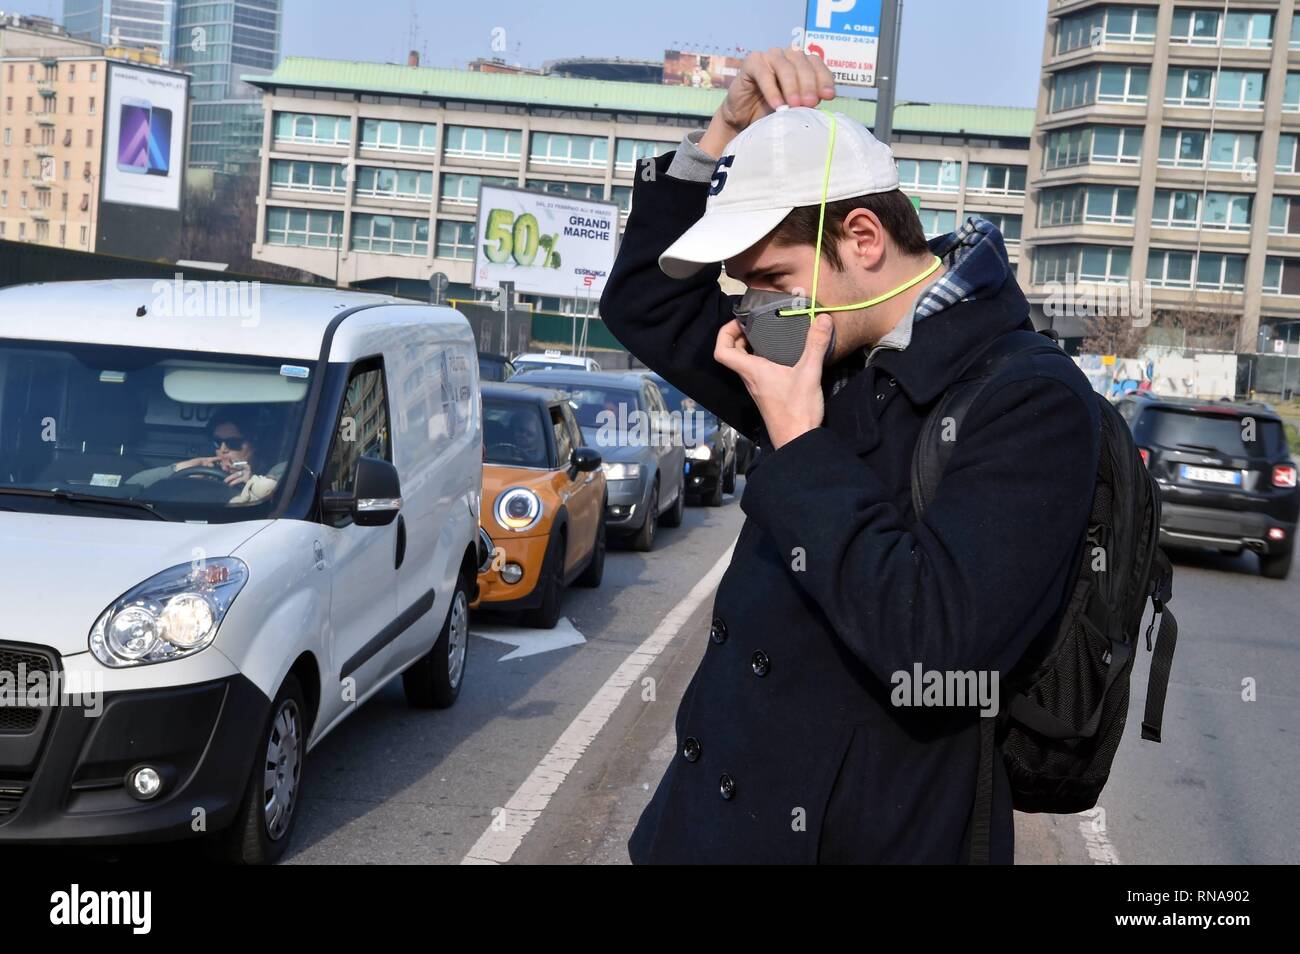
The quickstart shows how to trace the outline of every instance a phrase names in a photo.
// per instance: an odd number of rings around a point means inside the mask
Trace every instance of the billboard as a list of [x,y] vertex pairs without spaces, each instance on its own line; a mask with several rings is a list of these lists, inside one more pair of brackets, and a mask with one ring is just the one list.
[[186,75],[147,69],[120,64],[111,64],[109,70],[105,123],[105,147],[102,170],[102,198],[104,202],[179,212],[184,168],[184,145],[187,123],[188,79]]
[[483,184],[479,193],[473,287],[494,290],[502,281],[513,281],[517,292],[560,297],[599,298],[614,262],[618,238],[619,208],[615,203],[571,198],[560,195]]
[[804,51],[818,55],[826,64],[839,84],[874,87],[881,26],[881,0],[808,0],[804,28]]
[[705,55],[672,50],[667,50],[664,57],[663,82],[667,85],[688,86],[700,88],[728,88],[742,66],[742,59],[723,55]]

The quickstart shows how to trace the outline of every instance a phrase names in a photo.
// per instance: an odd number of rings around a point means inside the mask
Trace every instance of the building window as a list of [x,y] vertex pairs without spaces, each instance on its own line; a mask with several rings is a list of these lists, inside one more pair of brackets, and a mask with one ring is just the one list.
[[616,147],[615,169],[620,172],[631,172],[642,159],[655,157],[674,148],[674,144],[661,142],[627,139],[617,139]]
[[1300,196],[1280,195],[1275,194],[1271,199],[1269,233],[1276,235],[1300,235]]
[[956,215],[955,210],[945,209],[933,209],[921,207],[918,211],[919,216],[926,238],[930,239],[954,232],[956,228]]
[[616,185],[612,187],[612,199],[619,207],[624,216],[630,212],[633,189],[629,186],[624,186]]
[[[1292,174],[1300,172],[1300,167],[1297,166],[1297,145],[1300,141],[1300,135],[1282,133],[1279,137],[1278,153],[1275,167],[1277,173]],[[1297,21],[1300,21],[1300,17],[1296,17]]]
[[437,125],[366,118],[361,121],[361,148],[375,150],[417,152],[415,153],[436,154],[437,146]]
[[1018,214],[991,212],[979,212],[972,215],[992,222],[1001,234],[1006,245],[1019,245],[1021,237],[1022,216]]
[[1286,76],[1282,106],[1282,110],[1286,112],[1300,112],[1300,73],[1287,72]]
[[556,133],[534,132],[530,141],[529,163],[552,165],[588,167],[604,167],[608,159],[608,139],[604,137],[586,136]]
[[322,193],[346,194],[347,189],[347,170],[345,165],[337,163],[327,163],[277,159],[270,162],[271,184],[273,189]]
[[905,192],[927,192],[956,193],[960,191],[960,163],[956,161],[897,159],[899,175],[899,189]]
[[1293,296],[1300,296],[1300,259],[1271,256],[1266,258],[1262,291],[1266,294]]
[[509,187],[517,187],[517,180],[508,177],[492,176],[480,176],[460,174],[443,174],[439,200],[450,205],[476,206],[480,185],[495,185]]
[[1191,191],[1158,189],[1155,193],[1152,224],[1158,227],[1223,231],[1249,231],[1251,221],[1251,194],[1209,191],[1203,194]]
[[1155,37],[1156,7],[1131,7],[1109,6],[1062,17],[1057,32],[1055,54],[1059,55],[1103,41],[1130,43],[1153,43]]
[[348,117],[282,112],[275,112],[274,117],[274,139],[278,142],[297,144],[307,144],[329,146],[347,146],[351,138],[351,121]]
[[1135,105],[1145,104],[1149,86],[1149,68],[1145,66],[1129,66],[1117,64],[1101,64],[1083,67],[1058,73],[1053,77],[1050,110],[1054,112],[1071,109],[1095,103],[1113,103]]
[[1037,247],[1034,252],[1033,283],[1040,284],[1056,282],[1127,283],[1131,261],[1131,249],[1126,247],[1083,245],[1050,245]]
[[1022,166],[994,165],[979,163],[968,164],[967,178],[967,193],[1015,196],[1023,196],[1025,192],[1026,168]]
[[1244,288],[1245,256],[1217,253],[1157,249],[1152,248],[1148,258],[1147,280],[1156,287],[1176,289],[1191,289],[1215,291],[1239,291]]
[[1176,44],[1241,48],[1267,49],[1271,46],[1273,29],[1273,13],[1229,12],[1225,19],[1220,11],[1208,10],[1175,9],[1172,22],[1170,42]]
[[1216,78],[1214,70],[1171,67],[1168,72],[1165,105],[1190,107],[1208,107],[1212,100],[1216,107],[1228,109],[1262,109],[1264,101],[1264,73],[1257,71],[1222,70]]
[[1291,27],[1291,33],[1289,43],[1289,49],[1294,50],[1300,50],[1300,17],[1293,17]]
[[404,170],[376,167],[360,166],[357,173],[356,195],[359,196],[420,201],[429,201],[432,197],[432,187],[433,175],[432,171]]
[[381,215],[353,214],[351,248],[356,251],[407,256],[422,256],[428,253],[429,228],[428,219]]
[[526,183],[527,189],[574,198],[593,200],[604,200],[604,189],[603,184],[554,181],[546,180],[528,179]]
[[1215,132],[1212,137],[1204,130],[1168,128],[1162,129],[1158,162],[1161,167],[1203,169],[1207,166],[1206,153],[1207,140],[1210,148],[1208,164],[1210,169],[1232,171],[1254,168],[1258,139],[1255,133],[1239,132]]
[[451,158],[470,158],[509,161],[518,161],[521,157],[521,131],[459,126],[447,126],[444,156]]
[[474,260],[476,226],[475,222],[463,222],[442,220],[438,223],[437,234],[436,257],[446,259]]
[[340,249],[344,213],[314,210],[273,207],[267,210],[266,244],[301,247]]

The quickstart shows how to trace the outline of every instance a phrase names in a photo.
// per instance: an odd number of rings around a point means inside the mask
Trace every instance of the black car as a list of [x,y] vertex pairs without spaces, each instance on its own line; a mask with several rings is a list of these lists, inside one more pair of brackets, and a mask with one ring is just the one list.
[[1247,548],[1258,554],[1263,576],[1282,580],[1289,574],[1299,503],[1296,463],[1291,457],[1282,420],[1269,406],[1258,402],[1212,401],[1160,397],[1137,392],[1121,398],[1116,406],[1129,424],[1142,457],[1160,486],[1162,502],[1161,544],[1170,547],[1210,547],[1236,554]]
[[481,381],[490,382],[505,382],[515,373],[515,369],[511,362],[504,356],[480,351],[478,355]]
[[657,374],[648,371],[647,376],[659,386],[669,410],[681,418],[685,451],[685,486],[690,499],[712,506],[721,506],[724,493],[734,493],[739,462],[736,431]]

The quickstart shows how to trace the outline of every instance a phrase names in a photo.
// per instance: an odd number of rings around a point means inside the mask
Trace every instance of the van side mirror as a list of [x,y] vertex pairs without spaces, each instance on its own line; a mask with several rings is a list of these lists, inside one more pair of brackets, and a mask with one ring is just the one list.
[[386,526],[394,521],[402,505],[400,482],[396,467],[391,463],[378,458],[362,457],[357,460],[352,493],[340,492],[324,492],[321,499],[322,510],[328,514],[350,513],[354,524],[361,526]]
[[591,472],[601,467],[602,457],[598,451],[589,447],[576,447],[571,453],[570,464],[580,472]]

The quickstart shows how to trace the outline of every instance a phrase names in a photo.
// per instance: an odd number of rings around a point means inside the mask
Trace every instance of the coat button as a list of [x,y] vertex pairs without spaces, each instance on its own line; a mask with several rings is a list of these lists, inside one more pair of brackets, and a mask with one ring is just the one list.
[[725,642],[727,635],[727,628],[723,619],[719,617],[715,617],[712,621],[710,632],[710,638],[714,643],[719,644]]
[[683,756],[687,761],[694,762],[698,760],[702,752],[702,746],[698,739],[689,736],[684,742],[682,752]]
[[757,650],[752,655],[751,660],[751,664],[754,674],[760,677],[767,675],[770,669],[771,664],[770,659],[766,653],[761,650]]
[[885,395],[882,393],[878,393],[875,398],[879,401],[884,399]]
[[725,800],[729,800],[734,797],[736,785],[734,780],[729,774],[723,773],[720,779],[720,795]]
[[892,388],[896,386],[897,382],[895,378],[890,378],[888,382],[888,386]]

